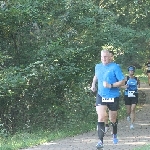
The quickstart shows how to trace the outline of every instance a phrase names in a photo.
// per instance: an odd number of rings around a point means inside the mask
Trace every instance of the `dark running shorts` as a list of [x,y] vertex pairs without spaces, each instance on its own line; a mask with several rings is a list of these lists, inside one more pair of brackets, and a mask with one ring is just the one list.
[[124,97],[125,105],[129,105],[136,104],[137,106],[138,100],[138,93],[135,94],[136,97],[128,97],[126,94]]
[[147,73],[150,73],[150,70],[147,70]]
[[96,100],[96,106],[103,105],[107,105],[108,109],[112,111],[117,111],[119,108],[119,97],[114,98],[114,102],[102,102],[102,97],[98,94],[97,93]]

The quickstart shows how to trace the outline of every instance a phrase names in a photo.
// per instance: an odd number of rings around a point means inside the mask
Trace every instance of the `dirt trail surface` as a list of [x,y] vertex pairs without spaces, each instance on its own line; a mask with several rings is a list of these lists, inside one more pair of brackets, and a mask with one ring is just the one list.
[[[118,136],[119,140],[118,144],[114,145],[112,141],[112,136],[110,132],[110,131],[105,135],[104,140],[104,150],[132,150],[136,148],[142,147],[143,145],[150,144],[150,87],[146,84],[142,84],[140,90],[145,92],[147,96],[146,97],[146,101],[142,108],[138,111],[136,113],[135,129],[130,131],[129,127],[130,123],[125,120],[127,119],[121,120],[119,121],[118,126]],[[96,145],[98,141],[97,131],[93,131],[93,132],[84,133],[84,134],[72,137],[69,137],[62,140],[59,140],[43,144],[35,147],[29,148],[23,150],[96,150],[95,144]]]

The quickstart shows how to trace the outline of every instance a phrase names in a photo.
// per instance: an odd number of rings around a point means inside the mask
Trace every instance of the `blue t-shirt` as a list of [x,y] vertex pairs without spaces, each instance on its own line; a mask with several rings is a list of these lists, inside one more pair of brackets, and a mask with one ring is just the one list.
[[128,86],[126,90],[125,88],[125,95],[128,95],[128,91],[133,91],[137,92],[138,90],[138,82],[136,77],[132,78],[130,78],[127,80],[127,84]]
[[120,91],[118,87],[109,88],[105,88],[103,85],[103,81],[105,81],[110,84],[112,84],[116,82],[124,80],[125,78],[121,70],[120,66],[113,62],[110,63],[106,65],[101,64],[103,63],[97,64],[96,63],[95,70],[95,74],[98,80],[98,93],[101,97],[108,98],[112,98],[119,97],[120,93]]

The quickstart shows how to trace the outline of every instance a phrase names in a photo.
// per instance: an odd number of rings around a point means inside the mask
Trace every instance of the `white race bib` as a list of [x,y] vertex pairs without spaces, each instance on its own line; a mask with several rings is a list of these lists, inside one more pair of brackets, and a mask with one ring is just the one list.
[[128,97],[137,97],[134,95],[135,91],[128,91]]
[[102,97],[102,102],[114,102],[114,98],[106,98]]

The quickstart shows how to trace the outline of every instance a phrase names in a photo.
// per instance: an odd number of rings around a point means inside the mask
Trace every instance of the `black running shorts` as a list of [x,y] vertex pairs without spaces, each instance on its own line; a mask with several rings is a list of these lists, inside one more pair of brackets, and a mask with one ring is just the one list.
[[147,70],[147,73],[150,73],[150,70]]
[[102,97],[98,94],[97,93],[96,100],[96,106],[103,105],[107,105],[108,109],[112,111],[117,111],[119,108],[119,97],[114,98],[114,102],[102,102]]
[[138,100],[138,93],[134,94],[137,96],[135,97],[128,97],[128,95],[125,95],[124,97],[125,105],[129,105],[136,104],[137,106]]

